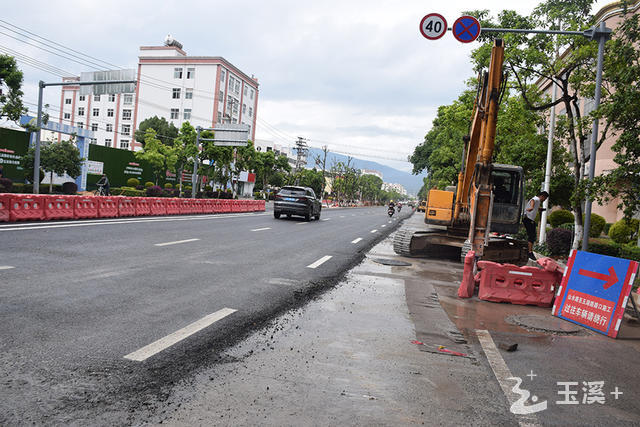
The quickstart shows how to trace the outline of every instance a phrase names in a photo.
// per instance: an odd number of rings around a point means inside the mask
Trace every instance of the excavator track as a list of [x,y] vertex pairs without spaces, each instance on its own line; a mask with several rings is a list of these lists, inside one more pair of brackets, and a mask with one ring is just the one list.
[[411,257],[417,255],[411,253],[411,241],[413,237],[417,230],[412,228],[405,228],[403,227],[395,233],[393,244],[394,251],[399,255],[407,257]]

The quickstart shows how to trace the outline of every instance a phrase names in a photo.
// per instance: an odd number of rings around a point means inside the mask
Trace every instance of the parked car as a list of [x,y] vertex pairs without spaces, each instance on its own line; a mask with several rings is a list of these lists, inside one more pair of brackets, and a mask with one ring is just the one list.
[[317,198],[313,190],[309,187],[291,186],[285,186],[275,195],[274,210],[274,216],[277,220],[283,213],[289,217],[293,215],[302,216],[309,222],[313,216],[316,220],[320,219],[321,209],[321,203]]
[[425,212],[426,208],[426,204],[427,204],[426,200],[422,200],[419,205],[417,209],[417,211],[421,212]]

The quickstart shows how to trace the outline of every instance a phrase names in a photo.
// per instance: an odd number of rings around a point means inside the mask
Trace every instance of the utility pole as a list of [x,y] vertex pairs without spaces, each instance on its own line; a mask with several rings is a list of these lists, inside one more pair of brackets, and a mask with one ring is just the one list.
[[326,161],[328,150],[328,146],[324,145],[322,148],[323,156],[321,161],[320,159],[320,155],[316,155],[315,160],[315,164],[317,165],[321,165],[322,167],[322,173],[323,179],[322,183],[321,192],[322,194],[320,195],[321,201],[324,197],[324,193],[326,182],[325,172],[326,170]]
[[297,174],[301,169],[303,169],[306,164],[308,152],[307,140],[299,136],[296,142],[296,146],[294,149],[296,150],[297,154],[295,173]]

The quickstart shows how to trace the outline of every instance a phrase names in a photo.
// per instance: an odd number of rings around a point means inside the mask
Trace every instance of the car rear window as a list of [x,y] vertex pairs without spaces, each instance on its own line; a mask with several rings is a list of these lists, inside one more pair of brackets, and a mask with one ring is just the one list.
[[280,195],[287,196],[304,196],[306,195],[306,191],[304,189],[288,188],[282,188],[278,194]]

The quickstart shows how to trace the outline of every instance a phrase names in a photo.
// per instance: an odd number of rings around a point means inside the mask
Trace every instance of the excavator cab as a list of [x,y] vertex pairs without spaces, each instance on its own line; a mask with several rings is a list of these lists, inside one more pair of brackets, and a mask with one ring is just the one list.
[[524,181],[523,171],[522,167],[510,165],[498,164],[493,164],[493,169],[491,173],[493,192],[493,204],[491,212],[490,225],[490,231],[502,234],[514,234],[518,232],[523,207]]

